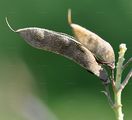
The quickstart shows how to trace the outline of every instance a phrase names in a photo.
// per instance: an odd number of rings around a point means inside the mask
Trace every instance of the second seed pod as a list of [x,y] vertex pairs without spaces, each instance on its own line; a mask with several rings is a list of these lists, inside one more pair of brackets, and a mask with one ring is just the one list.
[[105,64],[112,68],[113,70],[115,67],[115,56],[114,51],[111,45],[96,34],[77,24],[72,23],[71,18],[71,10],[69,10],[68,13],[68,21],[72,29],[76,39],[81,43],[89,50],[92,52],[96,59],[99,63]]

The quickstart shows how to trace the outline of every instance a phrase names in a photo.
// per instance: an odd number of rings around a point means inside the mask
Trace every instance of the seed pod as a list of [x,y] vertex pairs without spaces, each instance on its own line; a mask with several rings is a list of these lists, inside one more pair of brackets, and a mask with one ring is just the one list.
[[71,10],[69,10],[68,13],[68,21],[72,29],[76,39],[81,43],[89,50],[93,53],[96,59],[99,63],[106,64],[113,69],[115,68],[115,57],[113,49],[111,45],[100,37],[94,33],[84,28],[79,25],[72,23],[71,16]]
[[108,77],[107,73],[104,68],[101,67],[96,61],[92,53],[82,45],[82,44],[75,40],[71,37],[69,35],[63,34],[49,30],[40,28],[33,27],[31,28],[25,28],[16,30],[16,31],[11,28],[6,18],[7,25],[8,23],[9,28],[15,32],[20,34],[28,44],[36,48],[53,52],[57,54],[63,55],[64,56],[72,60],[80,65],[86,69],[90,72],[94,74],[98,77],[105,82],[108,82]]

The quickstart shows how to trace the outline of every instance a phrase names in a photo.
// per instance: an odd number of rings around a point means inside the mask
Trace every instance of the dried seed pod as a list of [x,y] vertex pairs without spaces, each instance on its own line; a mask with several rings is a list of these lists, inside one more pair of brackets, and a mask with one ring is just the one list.
[[115,68],[115,58],[114,51],[111,45],[100,37],[94,33],[88,30],[83,27],[82,27],[79,25],[72,23],[71,16],[71,10],[69,10],[68,13],[68,21],[74,33],[76,39],[80,42],[89,50],[93,53],[96,58],[96,59],[99,63],[106,64],[113,69]]
[[6,21],[9,27],[12,30],[20,34],[28,44],[36,48],[53,52],[57,54],[63,55],[64,56],[72,60],[80,65],[86,69],[90,72],[94,74],[98,77],[105,82],[108,82],[108,77],[107,73],[104,68],[101,67],[96,61],[92,53],[82,45],[82,44],[75,40],[71,37],[69,35],[63,34],[49,30],[40,28],[33,27],[31,28],[25,28],[16,30],[16,31],[11,28],[8,22],[9,21]]

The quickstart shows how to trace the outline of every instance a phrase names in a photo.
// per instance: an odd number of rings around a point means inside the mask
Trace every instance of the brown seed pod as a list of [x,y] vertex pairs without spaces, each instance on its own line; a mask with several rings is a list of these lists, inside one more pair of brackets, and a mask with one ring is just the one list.
[[82,27],[79,25],[72,23],[71,16],[71,10],[69,10],[68,13],[68,22],[70,25],[72,29],[76,39],[81,43],[89,50],[93,53],[96,59],[99,63],[106,64],[113,69],[115,68],[115,58],[114,51],[111,45],[100,37],[94,33],[88,30],[83,27]]
[[20,34],[28,44],[36,48],[53,52],[57,54],[63,55],[64,56],[72,60],[80,65],[86,69],[90,72],[94,74],[99,77],[99,78],[105,82],[108,82],[108,77],[107,73],[104,68],[103,68],[96,62],[95,58],[91,52],[80,43],[77,41],[73,39],[73,37],[68,36],[70,35],[63,34],[49,30],[40,28],[33,27],[31,28],[25,28],[16,30],[16,31],[11,28],[6,18],[6,21],[10,29],[15,32]]

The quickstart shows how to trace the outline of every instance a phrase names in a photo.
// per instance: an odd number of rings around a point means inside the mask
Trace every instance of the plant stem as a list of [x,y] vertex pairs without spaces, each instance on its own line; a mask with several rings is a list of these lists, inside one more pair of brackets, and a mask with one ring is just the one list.
[[127,49],[125,44],[121,44],[120,47],[119,56],[116,68],[117,68],[116,75],[116,80],[115,85],[117,89],[119,89],[121,82],[122,72],[123,68],[122,70],[123,66],[123,63],[125,59],[124,60],[124,55]]
[[115,101],[113,109],[114,109],[116,117],[116,120],[123,120],[124,115],[122,111],[122,107],[121,100],[122,89],[120,89],[121,84],[121,80],[123,69],[122,70],[123,66],[123,63],[125,59],[124,60],[124,55],[127,49],[125,44],[121,44],[120,47],[119,56],[116,68],[117,69],[116,72],[115,88],[114,94],[115,100],[114,98]]
[[122,91],[119,91],[115,93],[115,102],[114,109],[116,117],[116,120],[123,120],[124,113],[123,115],[122,109],[121,96]]
[[109,84],[104,84],[105,91],[102,91],[106,96],[111,107],[113,107],[114,104],[112,99],[111,96],[109,88]]
[[128,83],[130,79],[132,76],[132,68],[129,73],[127,75],[125,79],[122,83],[120,87],[121,90],[123,90]]
[[132,56],[123,66],[123,71],[131,62],[132,64]]

